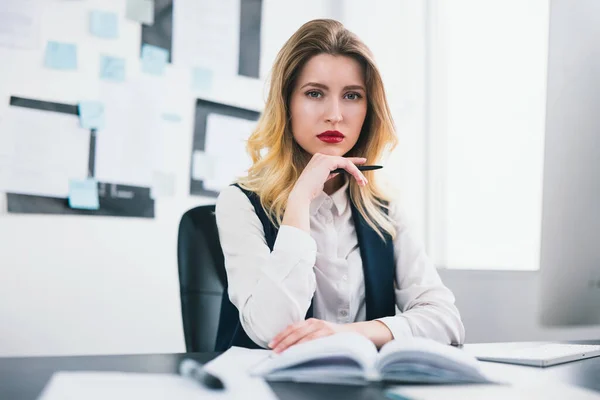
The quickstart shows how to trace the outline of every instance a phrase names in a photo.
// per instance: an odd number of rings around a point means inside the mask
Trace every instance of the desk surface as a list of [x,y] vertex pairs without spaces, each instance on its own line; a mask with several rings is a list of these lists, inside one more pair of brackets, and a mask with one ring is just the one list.
[[[186,354],[136,355],[46,357],[0,358],[0,399],[23,400],[35,400],[55,371],[106,371],[174,373],[180,361],[184,356],[191,357],[201,362],[206,362],[215,357],[217,353],[191,353]],[[550,379],[600,392],[600,357],[597,357],[542,369],[540,368],[498,364],[493,367],[505,368],[507,375],[527,376],[531,379]],[[272,383],[271,387],[280,399],[329,399],[333,398],[354,399],[386,399],[381,386],[360,387],[316,384],[280,383]],[[600,344],[600,341],[580,342]]]

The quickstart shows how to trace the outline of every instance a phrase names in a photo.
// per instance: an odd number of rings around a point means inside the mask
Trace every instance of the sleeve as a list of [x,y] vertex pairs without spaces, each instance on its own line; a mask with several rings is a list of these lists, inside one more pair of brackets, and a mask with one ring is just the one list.
[[397,233],[394,243],[394,250],[396,267],[395,286],[396,304],[399,310],[396,316],[378,319],[389,328],[395,339],[407,336],[413,336],[426,337],[447,344],[464,344],[465,332],[459,311],[455,305],[455,298],[452,292],[443,284],[434,264],[425,253],[424,246],[412,237],[397,207],[392,205],[390,215],[394,221]]
[[228,280],[228,292],[230,300],[239,310],[242,327],[251,339],[260,346],[266,347],[273,337],[290,324],[303,320],[309,307],[316,288],[316,281],[313,269],[316,259],[316,242],[308,233],[295,227],[282,225],[279,229],[272,253],[267,245],[263,227],[249,199],[240,189],[234,186],[229,186],[220,193],[216,206],[216,219]]

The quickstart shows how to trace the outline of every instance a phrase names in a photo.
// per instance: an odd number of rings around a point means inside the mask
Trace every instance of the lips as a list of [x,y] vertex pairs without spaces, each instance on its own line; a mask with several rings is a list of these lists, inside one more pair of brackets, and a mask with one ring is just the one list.
[[316,136],[322,141],[328,143],[337,143],[341,142],[344,138],[344,136],[341,132],[337,131],[326,131]]

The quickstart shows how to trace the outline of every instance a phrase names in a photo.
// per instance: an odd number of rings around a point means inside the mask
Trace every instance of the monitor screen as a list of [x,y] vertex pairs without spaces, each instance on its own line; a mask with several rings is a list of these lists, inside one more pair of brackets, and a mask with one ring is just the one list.
[[600,324],[600,0],[553,0],[551,4],[548,67],[542,225],[540,264],[541,290],[541,324],[548,326]]

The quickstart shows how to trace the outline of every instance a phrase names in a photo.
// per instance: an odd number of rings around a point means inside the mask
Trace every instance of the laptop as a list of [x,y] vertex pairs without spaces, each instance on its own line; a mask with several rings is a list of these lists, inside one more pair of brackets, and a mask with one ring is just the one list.
[[578,344],[547,342],[516,342],[512,343],[494,343],[472,344],[464,345],[464,350],[473,355],[481,361],[487,361],[541,367],[547,367],[559,364],[600,356],[600,345],[586,344]]

